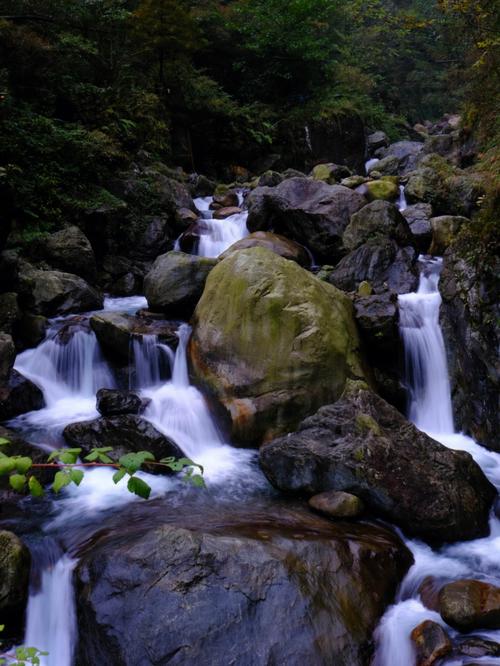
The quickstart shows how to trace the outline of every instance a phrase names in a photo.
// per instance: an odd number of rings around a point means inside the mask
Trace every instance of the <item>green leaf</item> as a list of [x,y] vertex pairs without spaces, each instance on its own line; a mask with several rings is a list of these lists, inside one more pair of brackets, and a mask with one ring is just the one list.
[[6,457],[8,458],[0,458],[0,476],[3,475],[10,474],[15,468],[15,462],[12,458]]
[[86,456],[85,455],[84,460],[89,462],[93,462],[97,460],[99,456],[99,453],[94,450]]
[[20,457],[15,459],[15,467],[17,471],[21,474],[25,474],[32,466],[33,462],[31,458],[27,457]]
[[9,444],[10,442],[9,440],[3,437],[0,437],[0,446],[3,446]]
[[67,472],[63,471],[58,471],[55,476],[52,486],[53,491],[57,493],[63,488],[71,483],[71,477]]
[[151,489],[149,485],[141,479],[137,477],[133,476],[129,479],[127,486],[128,489],[131,493],[135,494],[144,499],[148,499],[151,493]]
[[132,475],[140,469],[142,465],[145,461],[150,460],[154,461],[155,459],[152,453],[145,451],[135,452],[129,453],[121,457],[119,460],[120,465],[126,468],[127,472]]
[[75,464],[77,461],[77,457],[78,456],[73,453],[69,452],[62,452],[58,457],[61,462],[65,464]]
[[26,481],[26,476],[21,474],[14,474],[9,477],[9,482],[11,486],[14,490],[18,492],[23,492]]
[[28,483],[28,487],[30,492],[33,497],[40,497],[44,496],[44,490],[42,486],[36,477],[30,476]]
[[127,471],[125,468],[121,468],[116,472],[115,473],[112,478],[113,478],[114,483],[117,484],[122,480],[127,473]]
[[84,477],[84,473],[82,470],[78,469],[72,469],[69,471],[69,475],[71,479],[71,481],[76,484],[75,485],[79,486]]

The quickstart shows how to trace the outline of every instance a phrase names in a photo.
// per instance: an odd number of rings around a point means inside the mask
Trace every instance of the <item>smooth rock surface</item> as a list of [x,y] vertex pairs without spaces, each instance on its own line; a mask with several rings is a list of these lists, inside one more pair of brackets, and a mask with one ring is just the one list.
[[338,518],[355,518],[361,515],[364,510],[364,504],[357,496],[341,491],[328,491],[312,496],[308,501],[309,506],[319,512],[329,517]]
[[15,370],[12,370],[8,378],[0,383],[0,422],[8,420],[22,414],[35,410],[41,409],[45,404],[42,392],[34,383]]
[[439,594],[439,611],[446,623],[462,632],[467,632],[477,629],[500,629],[500,588],[484,582],[475,580],[460,580],[443,586]]
[[350,221],[343,234],[343,242],[346,248],[352,251],[367,241],[390,238],[396,240],[400,246],[410,246],[413,242],[411,231],[405,219],[398,210],[396,206],[386,201],[374,201],[363,208],[352,216]]
[[449,655],[452,651],[452,643],[447,633],[438,623],[428,620],[426,620],[413,629],[411,633],[411,638],[416,648],[417,655],[416,666],[434,666],[437,661]]
[[262,231],[257,231],[236,242],[225,251],[218,259],[223,260],[231,254],[236,251],[253,247],[263,247],[286,259],[294,261],[300,265],[307,268],[311,267],[311,255],[304,246],[299,244],[280,235]]
[[143,400],[135,393],[131,391],[108,389],[98,389],[96,396],[96,408],[102,416],[113,416],[125,414],[138,414],[142,411],[143,405]]

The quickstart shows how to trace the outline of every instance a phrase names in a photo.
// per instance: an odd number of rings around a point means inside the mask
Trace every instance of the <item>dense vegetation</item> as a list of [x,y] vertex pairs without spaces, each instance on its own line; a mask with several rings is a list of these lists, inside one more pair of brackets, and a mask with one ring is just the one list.
[[[369,129],[384,129],[394,138],[405,133],[405,124],[435,118],[467,101],[466,123],[479,127],[487,150],[493,150],[492,137],[498,135],[498,29],[496,12],[488,0],[350,0],[202,0],[41,0],[2,0],[0,15],[0,186],[4,201],[3,234],[16,221],[25,234],[53,229],[69,216],[117,203],[106,187],[109,176],[144,151],[170,165],[223,175],[229,164],[251,167],[272,150],[291,124],[361,115]],[[498,161],[496,151],[487,157]]]

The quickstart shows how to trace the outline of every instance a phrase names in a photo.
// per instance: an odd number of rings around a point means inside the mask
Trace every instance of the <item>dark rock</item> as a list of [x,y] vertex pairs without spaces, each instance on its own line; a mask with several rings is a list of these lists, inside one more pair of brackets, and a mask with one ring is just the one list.
[[383,157],[377,162],[373,164],[368,171],[369,175],[377,173],[383,176],[390,176],[398,174],[399,166],[399,158],[394,155],[390,154]]
[[15,362],[16,352],[13,340],[11,335],[3,333],[0,333],[0,382],[5,382],[9,376]]
[[98,412],[103,416],[113,416],[125,414],[139,414],[143,408],[143,400],[137,394],[130,391],[110,389],[98,389],[96,396],[96,407]]
[[2,530],[0,534],[0,623],[6,625],[7,636],[18,632],[22,623],[25,608],[28,596],[29,577],[31,557],[28,549],[20,539],[13,533]]
[[282,236],[268,232],[255,232],[238,241],[228,248],[218,259],[221,261],[234,252],[252,247],[263,247],[286,259],[294,261],[305,268],[310,268],[312,261],[311,256],[307,249],[303,246]]
[[144,520],[127,522],[127,531],[102,538],[83,555],[76,572],[79,634],[76,663],[81,666],[89,664],[135,666],[139,664],[235,664],[259,666],[274,664],[306,664],[310,666],[365,666],[370,649],[371,634],[387,604],[391,602],[398,583],[412,558],[396,536],[375,525],[340,525],[286,506],[280,513],[260,510],[258,516],[248,516],[248,505],[241,511],[232,505],[230,514],[218,507],[195,522],[196,510],[182,520],[161,520],[166,510],[145,525]]
[[218,194],[214,195],[212,203],[210,204],[210,208],[213,209],[221,208],[238,207],[239,205],[239,200],[238,193],[234,191],[230,190],[222,194]]
[[76,226],[71,226],[50,235],[44,243],[44,250],[45,256],[51,266],[61,271],[75,274],[91,282],[95,281],[97,272],[95,256],[91,245],[88,239],[82,231]]
[[413,244],[413,238],[407,222],[396,206],[386,201],[379,200],[369,204],[353,215],[343,234],[343,242],[345,247],[352,251],[367,241],[390,238],[394,240],[401,246],[408,246]]
[[500,391],[500,363],[498,355],[500,340],[500,307],[498,299],[499,287],[500,259],[492,257],[492,264],[487,268],[482,265],[476,265],[452,247],[446,252],[440,282],[440,289],[443,300],[441,318],[448,357],[455,421],[458,428],[469,433],[483,445],[495,451],[500,451],[500,412],[498,398]]
[[488,513],[496,492],[479,467],[467,453],[450,450],[433,440],[410,423],[395,409],[374,393],[354,386],[335,404],[323,407],[313,416],[303,421],[297,432],[277,439],[263,446],[260,451],[261,467],[272,484],[282,491],[312,494],[329,490],[342,490],[359,496],[371,510],[402,526],[407,533],[435,542],[471,539],[488,534]]
[[191,189],[194,197],[201,197],[212,196],[217,185],[216,182],[210,179],[203,175],[195,175],[195,176],[191,184]]
[[437,661],[448,655],[452,652],[452,643],[447,633],[442,626],[435,622],[426,620],[413,629],[411,633],[411,638],[416,648],[417,655],[416,666],[434,666]]
[[315,166],[311,172],[310,176],[316,180],[319,180],[327,183],[333,185],[339,182],[344,178],[346,178],[352,175],[352,173],[350,169],[344,165],[340,165],[332,163],[322,163]]
[[271,229],[308,247],[318,260],[329,263],[341,257],[345,252],[342,241],[342,236],[352,214],[361,209],[366,202],[363,196],[341,185],[328,185],[322,181],[300,178],[285,180],[281,185],[264,192],[256,190],[248,199],[249,215],[247,225],[250,232]]
[[18,335],[23,347],[30,348],[36,347],[46,336],[48,322],[47,318],[41,315],[37,315],[27,312],[23,312],[18,329]]
[[17,294],[12,292],[8,292],[0,294],[0,331],[13,335],[16,329],[16,325],[20,318],[21,314],[17,300]]
[[207,230],[206,225],[201,220],[190,225],[183,234],[182,233],[178,240],[178,246],[181,251],[188,254],[193,253],[197,250],[198,245],[201,236],[205,234]]
[[[64,428],[63,435],[69,446],[82,448],[82,455],[87,455],[92,448],[107,446],[112,447],[113,451],[108,454],[113,460],[117,460],[123,455],[129,452],[149,451],[158,459],[170,456],[177,458],[185,457],[183,453],[174,442],[160,432],[148,421],[136,415],[127,414],[111,417],[104,417],[88,421],[73,423]],[[160,468],[163,473],[169,473],[164,468]],[[155,467],[147,471],[157,471]]]
[[486,656],[500,656],[500,644],[481,637],[471,637],[463,641],[458,644],[458,650],[460,653],[469,657],[476,657],[480,658]]
[[[8,440],[8,443],[1,446],[0,450],[8,456],[15,456],[30,457],[34,463],[47,463],[48,453],[37,446],[25,440],[16,432],[6,427],[0,426],[0,438]],[[40,469],[36,471],[36,477],[42,485],[46,485],[52,482],[55,472],[53,469]],[[0,485],[2,502],[7,495],[14,493],[10,486],[7,476],[0,476]],[[20,496],[15,493],[16,499]]]
[[330,283],[345,291],[356,291],[361,283],[366,281],[371,284],[375,293],[382,293],[388,290],[398,294],[407,293],[415,290],[418,284],[417,253],[413,247],[400,248],[395,241],[391,240],[376,241],[375,239],[362,245],[342,259],[337,265],[328,279]]
[[401,175],[404,175],[416,168],[419,163],[423,150],[424,144],[420,142],[404,140],[394,143],[388,146],[386,154],[388,155],[395,156],[399,161],[398,170]]
[[371,154],[379,148],[383,147],[387,147],[389,144],[389,140],[385,132],[381,131],[377,131],[367,136],[367,143],[369,154]]
[[328,491],[312,496],[308,502],[310,507],[330,517],[337,518],[355,518],[361,515],[364,510],[363,502],[357,496],[341,491]]
[[435,256],[442,256],[446,250],[456,238],[459,232],[463,226],[467,226],[471,221],[461,216],[444,215],[446,216],[432,217],[430,221],[432,232],[432,242],[428,253]]
[[439,580],[432,576],[427,576],[422,582],[418,590],[423,605],[427,608],[434,611],[439,612],[439,594],[442,584]]
[[270,187],[274,187],[280,184],[284,180],[284,176],[278,172],[269,170],[260,176],[258,183],[258,187],[264,187],[262,186]]
[[190,255],[180,252],[169,252],[157,258],[144,281],[144,291],[150,308],[156,311],[166,312],[175,316],[190,316],[202,294],[208,274],[216,264],[218,260]]
[[241,208],[232,206],[234,207],[222,207],[215,210],[213,216],[214,219],[223,220],[234,215],[241,213]]
[[419,203],[408,206],[402,213],[408,223],[414,239],[413,243],[421,253],[427,253],[432,239],[432,230],[430,222],[432,215],[432,205],[425,203]]
[[42,392],[35,384],[15,370],[12,370],[8,379],[0,383],[0,422],[5,421],[25,413],[43,408],[45,403]]
[[477,629],[500,629],[500,588],[484,582],[475,580],[460,580],[443,586],[439,594],[439,609],[442,617],[446,623],[462,632],[467,632]]
[[185,227],[194,223],[198,220],[199,214],[189,209],[186,208],[182,208],[176,211],[176,216],[180,224]]

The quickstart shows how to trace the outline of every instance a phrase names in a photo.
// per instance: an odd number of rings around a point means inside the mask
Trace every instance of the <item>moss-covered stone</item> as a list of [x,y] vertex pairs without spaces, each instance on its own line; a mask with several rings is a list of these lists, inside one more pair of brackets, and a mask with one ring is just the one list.
[[233,435],[237,440],[256,443],[294,427],[302,417],[330,399],[335,400],[340,396],[348,377],[360,378],[364,376],[359,349],[359,343],[350,299],[340,291],[319,280],[293,262],[287,261],[263,248],[251,248],[231,255],[215,267],[209,275],[203,295],[195,311],[193,335],[190,346],[190,356],[195,377],[215,395],[230,415]]
[[0,624],[6,624],[7,634],[15,633],[19,627],[27,598],[31,557],[29,551],[23,542],[13,533],[2,530],[0,534]]
[[370,201],[380,199],[388,201],[395,200],[399,193],[398,185],[391,181],[383,179],[372,181],[365,184],[367,191],[367,195]]

